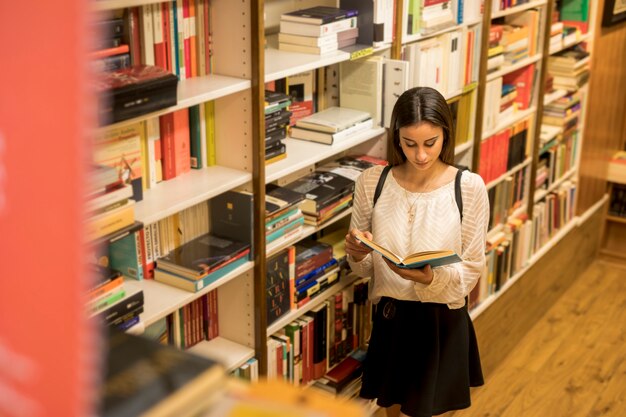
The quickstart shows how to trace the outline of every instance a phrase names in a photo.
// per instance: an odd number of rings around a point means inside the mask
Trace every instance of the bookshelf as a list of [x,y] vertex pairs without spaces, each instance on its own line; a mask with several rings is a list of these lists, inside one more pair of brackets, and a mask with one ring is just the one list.
[[[523,188],[526,192],[522,205],[511,212],[512,217],[523,215],[532,218],[534,207],[563,184],[577,177],[577,166],[568,170],[545,190],[536,190],[534,184],[539,158],[539,125],[544,107],[566,96],[569,92],[559,89],[544,95],[545,70],[550,54],[558,53],[561,49],[549,50],[549,16],[554,1],[536,1],[492,13],[492,2],[484,2],[484,15],[427,34],[406,34],[407,6],[399,0],[394,21],[401,22],[392,43],[383,45],[356,45],[350,50],[340,50],[320,56],[277,50],[277,37],[266,25],[277,20],[278,1],[246,0],[239,2],[216,0],[210,2],[216,16],[213,36],[215,68],[214,73],[181,81],[178,86],[178,102],[175,106],[99,129],[129,125],[210,101],[215,103],[215,143],[216,165],[190,172],[146,190],[142,201],[136,205],[135,218],[145,224],[154,224],[230,190],[245,188],[254,194],[254,253],[251,261],[196,293],[190,293],[149,280],[139,281],[126,280],[127,285],[143,289],[146,308],[140,319],[146,327],[172,314],[177,319],[180,308],[214,289],[220,289],[220,338],[199,343],[190,349],[194,353],[222,358],[231,371],[256,356],[261,376],[267,374],[267,341],[268,337],[333,294],[351,285],[356,278],[348,276],[299,309],[285,315],[271,325],[267,326],[265,293],[267,258],[309,236],[346,223],[350,215],[349,209],[319,227],[305,226],[301,233],[278,246],[268,246],[265,241],[264,219],[265,185],[269,183],[283,184],[312,171],[318,164],[349,153],[364,153],[383,157],[386,152],[386,128],[376,126],[331,146],[289,138],[284,140],[287,150],[286,158],[266,165],[264,143],[264,84],[309,71],[315,71],[346,62],[362,62],[372,56],[407,61],[405,51],[413,45],[440,39],[443,44],[450,34],[457,32],[466,46],[470,45],[475,62],[469,67],[459,68],[460,85],[444,93],[448,102],[463,101],[457,123],[464,124],[468,140],[456,146],[457,159],[479,171],[481,144],[488,138],[525,120],[530,120],[528,155],[517,165],[499,175],[486,186],[490,190],[520,171],[527,171]],[[541,13],[538,26],[539,45],[537,53],[487,73],[488,34],[492,22],[536,9]],[[501,120],[492,129],[484,129],[482,121],[486,107],[485,88],[487,83],[532,65],[536,68],[529,106]],[[572,229],[574,222],[570,220],[517,270],[498,291],[481,302],[471,315],[475,317],[487,308],[540,258]],[[103,12],[160,3],[154,0],[110,0],[94,2],[94,9]],[[590,41],[590,35],[584,35],[562,48]],[[327,4],[340,6],[339,2],[311,1],[305,5]],[[494,230],[505,230],[505,224],[498,224]],[[355,50],[365,51],[357,60]],[[407,88],[417,85],[411,80]]]

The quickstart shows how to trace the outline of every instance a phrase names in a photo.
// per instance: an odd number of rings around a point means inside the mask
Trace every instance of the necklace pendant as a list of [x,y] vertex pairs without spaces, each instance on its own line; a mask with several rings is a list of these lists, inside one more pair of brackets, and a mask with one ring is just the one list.
[[411,223],[413,222],[414,218],[414,213],[410,212],[409,214],[408,212],[408,222]]

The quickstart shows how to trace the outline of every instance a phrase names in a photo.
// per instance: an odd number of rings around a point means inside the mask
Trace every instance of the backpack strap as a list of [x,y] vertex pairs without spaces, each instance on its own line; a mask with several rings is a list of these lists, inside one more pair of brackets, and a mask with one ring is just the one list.
[[376,203],[382,192],[383,187],[387,176],[392,167],[390,165],[386,165],[382,171],[378,181],[373,199],[373,207]]
[[455,198],[457,206],[459,211],[460,217],[461,223],[463,219],[463,203],[462,199],[461,180],[462,172],[468,170],[468,167],[464,166],[456,166],[458,170],[456,174],[455,181]]

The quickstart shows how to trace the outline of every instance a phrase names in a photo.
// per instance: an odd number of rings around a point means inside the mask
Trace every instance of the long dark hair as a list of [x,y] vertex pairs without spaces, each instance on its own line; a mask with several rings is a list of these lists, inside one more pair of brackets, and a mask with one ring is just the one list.
[[439,157],[443,162],[450,165],[454,165],[454,151],[455,147],[453,117],[450,109],[444,97],[435,89],[428,87],[416,87],[405,91],[398,99],[393,108],[390,125],[390,134],[391,140],[388,145],[388,154],[387,158],[390,165],[395,166],[407,160],[400,146],[400,128],[426,122],[442,128],[444,139],[441,153]]

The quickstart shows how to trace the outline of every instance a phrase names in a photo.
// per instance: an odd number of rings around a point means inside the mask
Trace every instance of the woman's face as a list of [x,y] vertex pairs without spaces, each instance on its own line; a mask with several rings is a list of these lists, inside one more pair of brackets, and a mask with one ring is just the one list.
[[409,163],[418,170],[429,170],[438,159],[442,151],[444,138],[443,129],[427,122],[421,122],[421,123],[400,128],[399,133],[400,146]]

